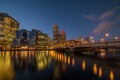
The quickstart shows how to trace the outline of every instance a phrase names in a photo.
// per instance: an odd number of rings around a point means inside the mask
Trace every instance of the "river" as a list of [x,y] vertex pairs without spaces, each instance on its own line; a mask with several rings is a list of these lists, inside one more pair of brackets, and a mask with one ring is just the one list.
[[69,53],[57,51],[0,51],[0,80],[120,80],[120,60],[114,61],[103,59],[103,56],[99,57],[93,56],[95,57],[88,56],[76,55],[73,53]]

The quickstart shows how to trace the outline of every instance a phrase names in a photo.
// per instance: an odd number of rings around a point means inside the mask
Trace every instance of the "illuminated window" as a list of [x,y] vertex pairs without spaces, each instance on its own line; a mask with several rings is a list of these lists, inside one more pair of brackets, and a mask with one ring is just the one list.
[[5,19],[2,17],[0,17],[0,21],[3,21]]
[[15,22],[11,21],[10,24],[11,27],[14,28],[15,28],[16,24],[15,26]]

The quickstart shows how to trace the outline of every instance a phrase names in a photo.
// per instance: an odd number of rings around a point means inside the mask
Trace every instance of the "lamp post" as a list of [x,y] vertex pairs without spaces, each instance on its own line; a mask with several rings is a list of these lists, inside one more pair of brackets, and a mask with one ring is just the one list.
[[118,41],[119,38],[117,36],[114,38],[116,40],[114,41]]
[[94,43],[94,40],[92,36],[90,38],[91,44]]
[[105,42],[104,41],[103,37],[102,39],[101,37],[101,43]]
[[90,39],[92,40],[93,38],[91,35]]
[[107,49],[107,38],[109,37],[109,33],[107,33],[105,34],[106,38],[106,51]]

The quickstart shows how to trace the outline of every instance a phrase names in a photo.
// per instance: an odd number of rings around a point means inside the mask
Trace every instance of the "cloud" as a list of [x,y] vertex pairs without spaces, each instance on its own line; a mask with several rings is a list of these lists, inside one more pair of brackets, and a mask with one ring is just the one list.
[[87,14],[83,15],[83,16],[91,21],[101,21],[105,19],[107,19],[114,15],[116,10],[120,8],[118,7],[116,7],[110,10],[108,10],[104,12],[99,16],[93,15],[94,14],[86,15]]
[[95,16],[93,15],[85,15],[83,16],[91,21],[96,21],[97,20]]
[[93,15],[85,15],[87,14],[83,15],[83,16],[89,20],[92,21],[96,21],[97,22],[97,26],[94,28],[92,32],[95,34],[101,34],[105,32],[110,30],[112,28],[116,26],[120,25],[120,15],[119,14],[120,6],[118,6],[109,10],[107,10],[100,15],[99,16],[95,15],[91,14]]
[[100,34],[105,32],[109,30],[114,27],[116,27],[114,26],[120,24],[120,15],[119,15],[116,17],[117,18],[112,21],[103,21],[99,22],[97,26],[93,31],[94,34]]
[[102,21],[102,23],[101,21],[93,31],[93,33],[98,34],[100,34],[106,31],[111,28],[111,27],[113,23],[111,22],[106,21]]
[[111,9],[113,10],[109,10],[103,13],[99,18],[99,20],[101,20],[109,18],[109,17],[113,16],[118,7],[115,8]]
[[[119,24],[120,24],[120,15],[117,13],[116,12],[119,8],[120,7],[116,7],[110,10],[108,10],[102,14],[100,14],[102,15],[98,17],[98,23],[95,29],[93,29],[93,33],[98,34],[104,33],[105,32],[109,30]],[[111,19],[112,19],[112,20],[111,21]]]

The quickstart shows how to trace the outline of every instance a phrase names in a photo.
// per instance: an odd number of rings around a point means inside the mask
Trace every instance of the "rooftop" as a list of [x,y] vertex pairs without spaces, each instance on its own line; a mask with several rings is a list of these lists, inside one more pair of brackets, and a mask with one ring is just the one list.
[[4,17],[8,17],[12,19],[18,23],[19,25],[19,22],[12,17],[6,13],[0,13],[0,16]]

